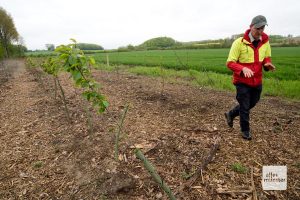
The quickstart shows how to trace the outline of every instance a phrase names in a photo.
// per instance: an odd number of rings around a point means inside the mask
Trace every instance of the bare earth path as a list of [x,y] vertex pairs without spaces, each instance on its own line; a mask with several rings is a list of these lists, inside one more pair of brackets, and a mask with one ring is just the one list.
[[[66,75],[59,76],[65,90],[72,121],[68,123],[61,101],[54,98],[54,85],[51,78],[34,70],[26,70],[22,60],[7,60],[2,67],[0,78],[0,199],[147,199],[167,199],[167,197],[153,181],[140,162],[134,156],[132,144],[141,147],[147,158],[155,165],[158,172],[173,190],[179,187],[203,162],[216,138],[221,138],[220,147],[214,159],[193,186],[181,194],[182,199],[251,199],[251,194],[217,194],[218,190],[247,188],[251,185],[250,168],[254,168],[254,180],[259,199],[300,199],[300,103],[267,97],[263,98],[251,114],[251,124],[254,139],[250,142],[243,140],[239,134],[238,120],[236,120],[233,129],[226,127],[222,114],[235,104],[233,93],[212,90],[180,84],[166,84],[161,95],[162,80],[122,73],[95,71],[94,76],[103,86],[102,91],[107,97],[110,103],[108,111],[101,115],[96,115],[92,108],[94,126],[91,134],[88,130],[86,109],[87,105],[80,96],[80,89],[75,88]],[[288,191],[262,191],[261,184],[262,165],[288,165]],[[114,137],[124,107],[128,102],[130,106],[125,121],[121,140],[119,162],[113,159]],[[245,173],[239,173],[233,170],[232,165],[240,164],[247,168]]]

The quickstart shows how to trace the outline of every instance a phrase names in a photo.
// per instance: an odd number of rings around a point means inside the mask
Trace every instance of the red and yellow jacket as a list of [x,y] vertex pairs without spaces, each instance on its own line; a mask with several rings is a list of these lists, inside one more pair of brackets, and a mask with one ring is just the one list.
[[[244,36],[237,39],[233,42],[227,61],[227,67],[233,71],[233,83],[235,84],[239,83],[243,83],[253,87],[257,86],[262,84],[262,68],[265,63],[271,62],[271,50],[269,42],[269,37],[263,32],[261,40],[256,49],[252,44],[249,37],[250,28],[245,32]],[[243,67],[247,67],[254,72],[254,76],[248,78],[244,77],[242,71]]]

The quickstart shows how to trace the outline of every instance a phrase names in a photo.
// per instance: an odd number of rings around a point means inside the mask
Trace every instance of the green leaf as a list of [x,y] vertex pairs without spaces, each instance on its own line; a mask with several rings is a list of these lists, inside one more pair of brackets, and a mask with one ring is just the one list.
[[82,76],[80,72],[78,71],[74,71],[73,76],[73,77],[76,82],[77,80],[82,78]]
[[90,56],[89,61],[91,65],[95,65],[96,63],[94,58],[92,56],[91,58]]
[[81,87],[85,88],[89,87],[89,82],[85,80],[82,80],[81,85]]
[[71,38],[70,39],[71,41],[76,44],[77,43],[75,39]]
[[76,58],[75,58],[71,55],[70,54],[68,58],[68,62],[70,65],[74,65],[76,62]]
[[[105,96],[100,93],[96,92],[100,85],[92,78],[90,66],[96,63],[94,57],[85,56],[83,51],[76,47],[76,40],[71,38],[72,44],[58,46],[55,50],[58,53],[55,59],[50,58],[45,62],[41,64],[41,66],[45,72],[57,77],[58,72],[62,70],[69,72],[70,77],[72,77],[76,85],[86,89],[82,94],[83,98],[90,102],[94,107],[97,107],[98,112],[104,112],[109,105],[109,103],[105,100]],[[31,60],[28,59],[29,64]]]
[[82,93],[83,98],[84,97],[89,101],[91,97],[91,95],[89,91],[84,91],[86,92]]
[[60,56],[61,60],[65,60],[70,56],[67,54],[61,54]]
[[103,101],[104,108],[105,106],[107,108],[109,105],[108,101]]
[[103,113],[104,112],[106,108],[104,107],[100,107],[98,110],[99,113]]

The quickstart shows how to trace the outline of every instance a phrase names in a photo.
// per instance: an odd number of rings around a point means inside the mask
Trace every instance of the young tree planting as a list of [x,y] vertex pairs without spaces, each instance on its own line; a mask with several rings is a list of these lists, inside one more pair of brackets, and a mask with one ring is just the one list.
[[55,95],[56,97],[57,85],[58,85],[62,95],[62,98],[68,118],[69,120],[70,117],[67,106],[66,100],[63,89],[58,78],[59,71],[64,71],[69,73],[74,81],[76,86],[83,88],[83,92],[82,93],[83,97],[95,107],[96,107],[99,113],[104,112],[108,105],[108,103],[103,95],[99,91],[100,85],[93,79],[91,71],[91,66],[95,64],[95,62],[93,58],[84,55],[83,51],[77,48],[76,40],[72,39],[71,38],[72,44],[58,46],[54,51],[58,53],[56,57],[52,57],[45,61],[42,65],[43,70],[54,77],[55,89]]
[[64,64],[62,66],[64,71],[69,72],[71,76],[75,82],[75,85],[80,87],[84,89],[84,92],[82,93],[83,97],[87,99],[95,107],[96,107],[99,112],[104,112],[109,103],[105,99],[105,98],[102,94],[98,92],[100,86],[93,78],[91,72],[90,66],[95,64],[95,60],[91,57],[85,56],[82,50],[76,47],[76,40],[72,39],[73,44],[65,45],[58,46],[55,50],[58,54],[58,60]]

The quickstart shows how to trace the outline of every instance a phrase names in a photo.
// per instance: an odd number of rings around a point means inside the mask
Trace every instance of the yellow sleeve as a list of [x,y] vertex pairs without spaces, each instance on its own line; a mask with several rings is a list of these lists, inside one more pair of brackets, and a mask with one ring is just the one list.
[[271,50],[270,43],[268,42],[264,45],[266,45],[266,48],[265,57],[263,61],[263,65],[266,63],[271,63],[272,62],[271,59]]
[[240,56],[240,52],[241,42],[242,38],[239,38],[235,40],[232,44],[229,54],[227,61],[228,62],[236,62],[238,61]]
[[266,52],[265,56],[266,55],[265,57],[267,58],[271,57],[271,49],[269,41],[265,44],[267,45]]

